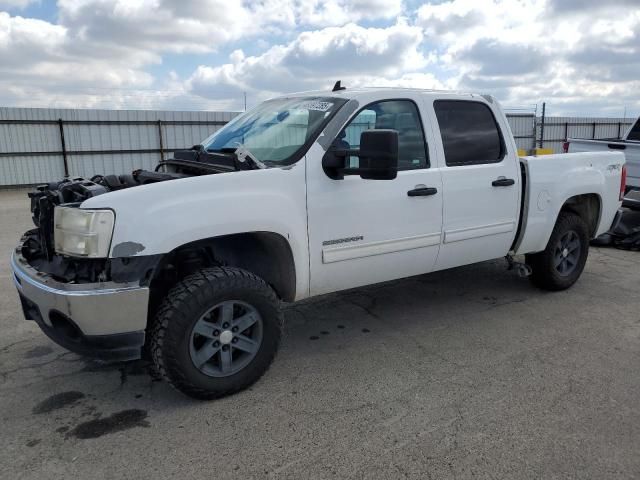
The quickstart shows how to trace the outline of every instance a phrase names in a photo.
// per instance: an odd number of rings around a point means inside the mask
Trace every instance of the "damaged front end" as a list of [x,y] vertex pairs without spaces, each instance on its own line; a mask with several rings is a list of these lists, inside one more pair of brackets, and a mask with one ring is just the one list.
[[[142,355],[148,314],[151,276],[159,260],[159,255],[128,258],[108,258],[108,247],[101,258],[85,258],[78,256],[60,254],[56,249],[54,232],[56,228],[56,208],[63,207],[73,212],[82,213],[90,211],[77,209],[81,203],[89,198],[112,191],[114,182],[121,188],[142,184],[149,176],[135,172],[130,176],[110,178],[102,177],[90,180],[75,178],[39,186],[30,194],[32,218],[36,227],[24,234],[11,259],[14,283],[18,291],[25,318],[36,322],[43,332],[56,343],[73,352],[106,361],[119,361],[137,359]],[[159,182],[157,174],[154,179]]]
[[25,233],[11,260],[14,283],[18,291],[25,318],[36,322],[45,334],[61,346],[80,354],[104,360],[117,361],[141,358],[148,316],[151,279],[160,259],[160,255],[108,258],[109,237],[96,259],[75,255],[61,254],[56,245],[56,236],[60,231],[57,218],[62,210],[78,215],[91,214],[91,210],[79,209],[81,203],[90,198],[116,190],[188,176],[181,172],[147,172],[140,170],[129,175],[117,176],[100,176],[90,179],[74,178],[39,186],[30,194],[32,218],[36,228]]
[[[145,341],[148,316],[152,314],[151,283],[156,280],[156,270],[161,268],[163,275],[174,275],[172,269],[162,269],[162,255],[138,255],[145,247],[133,242],[124,242],[111,248],[111,240],[115,226],[115,212],[108,208],[80,208],[85,201],[93,197],[124,189],[200,175],[206,175],[255,168],[248,162],[239,162],[234,154],[206,152],[200,145],[190,150],[175,153],[174,158],[160,162],[155,171],[138,170],[126,175],[98,175],[91,178],[70,178],[38,186],[29,196],[34,228],[24,234],[11,259],[14,283],[18,291],[25,318],[37,322],[44,333],[57,343],[74,352],[105,360],[128,360],[140,358]],[[177,262],[182,266],[189,266],[189,257]]]
[[44,333],[57,343],[72,351],[104,360],[128,360],[141,358],[149,316],[153,314],[152,305],[158,304],[151,298],[152,282],[159,282],[163,288],[154,288],[154,294],[165,291],[166,278],[172,279],[187,270],[192,263],[189,250],[175,262],[179,268],[162,264],[163,255],[140,255],[145,246],[132,242],[122,242],[112,248],[111,243],[116,223],[116,211],[107,207],[79,208],[88,199],[120,190],[196,176],[263,168],[245,149],[243,156],[235,152],[239,148],[208,151],[199,145],[189,150],[174,152],[174,158],[161,161],[154,171],[137,170],[125,175],[97,175],[91,178],[70,178],[41,185],[29,194],[32,217],[35,227],[24,234],[11,259],[14,283],[18,291],[25,318],[37,322]]
[[90,198],[116,190],[177,178],[181,178],[174,174],[140,171],[127,175],[117,176],[113,175],[92,177],[91,181],[83,178],[74,178],[38,186],[34,191],[30,193],[32,219],[36,228],[25,233],[19,247],[21,255],[30,265],[40,272],[50,275],[58,281],[70,283],[90,283],[102,281],[132,281],[153,259],[148,257],[112,259],[106,258],[86,258],[62,255],[55,251],[54,238],[54,213],[56,206],[79,207],[82,202]]
[[14,283],[17,289],[25,318],[36,322],[43,332],[56,343],[73,352],[105,361],[121,361],[141,358],[148,320],[150,290],[149,284],[161,256],[146,256],[126,258],[108,258],[108,248],[101,251],[105,254],[100,258],[87,258],[61,254],[56,250],[54,230],[56,226],[56,208],[62,207],[80,213],[79,206],[84,200],[110,191],[108,187],[99,182],[76,178],[41,186],[30,194],[32,215],[36,228],[25,233],[11,260]]
[[91,258],[69,255],[61,255],[55,248],[54,229],[54,213],[56,207],[78,207],[87,199],[115,191],[161,182],[176,180],[193,176],[214,174],[234,171],[249,168],[246,163],[238,161],[233,153],[206,152],[198,145],[189,150],[174,152],[174,158],[160,162],[154,171],[140,169],[125,175],[96,175],[90,179],[80,178],[67,178],[61,181],[41,185],[28,195],[31,201],[32,218],[36,228],[25,233],[19,248],[22,257],[39,272],[50,275],[59,281],[78,284],[105,281],[128,282],[139,276],[144,281],[150,267],[158,259],[151,256],[135,256],[134,249],[114,249],[114,256],[122,258]]

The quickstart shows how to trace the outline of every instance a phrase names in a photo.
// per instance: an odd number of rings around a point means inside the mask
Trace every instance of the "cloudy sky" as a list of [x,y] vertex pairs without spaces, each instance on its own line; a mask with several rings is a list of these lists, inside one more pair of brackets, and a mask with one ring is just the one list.
[[640,0],[461,0],[420,2],[409,0],[263,0],[257,1],[203,0],[0,0],[0,106],[201,109],[242,109],[245,94],[249,105],[279,93],[330,87],[338,78],[347,86],[401,86],[478,91],[495,95],[505,106],[529,109],[545,100],[550,114],[617,116],[640,114]]

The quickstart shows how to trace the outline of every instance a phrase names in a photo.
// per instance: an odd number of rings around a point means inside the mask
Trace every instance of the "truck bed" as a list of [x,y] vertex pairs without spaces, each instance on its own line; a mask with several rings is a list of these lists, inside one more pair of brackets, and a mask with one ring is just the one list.
[[531,253],[544,250],[558,215],[566,200],[579,195],[594,194],[598,196],[600,207],[600,218],[592,234],[592,239],[608,230],[620,205],[619,195],[621,172],[625,156],[619,152],[582,152],[584,153],[561,154],[533,157],[521,157],[520,162],[524,168],[523,172],[524,198],[521,214],[521,225],[514,249],[517,254]]

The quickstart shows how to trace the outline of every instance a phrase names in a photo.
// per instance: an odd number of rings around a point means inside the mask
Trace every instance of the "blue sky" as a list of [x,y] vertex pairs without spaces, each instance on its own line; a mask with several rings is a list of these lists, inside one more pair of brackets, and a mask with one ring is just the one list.
[[616,116],[640,114],[640,5],[637,0],[459,0],[428,2],[408,0],[262,0],[249,2],[217,0],[0,0],[0,105],[119,108],[241,109],[245,93],[250,105],[279,93],[328,87],[339,78],[348,86],[401,86],[478,91],[495,95],[506,107],[533,108],[545,101],[550,114]]
[[13,2],[8,2],[4,5],[9,12],[22,15],[26,17],[43,19],[49,22],[55,23],[57,20],[57,6],[55,1],[38,1],[40,2],[26,3],[26,6],[21,7],[21,2],[11,3]]

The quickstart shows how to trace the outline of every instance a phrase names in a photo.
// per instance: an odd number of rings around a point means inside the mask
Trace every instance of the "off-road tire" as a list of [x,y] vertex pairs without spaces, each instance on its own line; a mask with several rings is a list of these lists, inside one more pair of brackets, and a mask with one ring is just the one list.
[[[201,270],[183,279],[172,288],[159,308],[150,332],[150,348],[155,368],[166,381],[179,391],[193,398],[207,400],[226,396],[247,388],[259,379],[267,371],[275,356],[281,339],[283,324],[283,316],[279,299],[274,291],[265,281],[253,274],[242,269],[227,267],[216,267]],[[189,352],[192,327],[204,313],[215,305],[231,299],[243,301],[252,305],[261,315],[263,333],[261,345],[251,362],[235,374],[224,377],[212,377],[204,374],[193,364]]]
[[[552,291],[559,291],[569,288],[576,282],[582,273],[588,256],[589,242],[589,235],[587,226],[580,216],[569,212],[561,212],[554,227],[545,250],[538,253],[526,255],[526,262],[532,269],[532,273],[529,278],[534,285],[542,289]],[[569,233],[574,231],[580,244],[580,252],[575,266],[569,274],[563,276],[555,266],[556,258],[556,248],[563,237]]]

